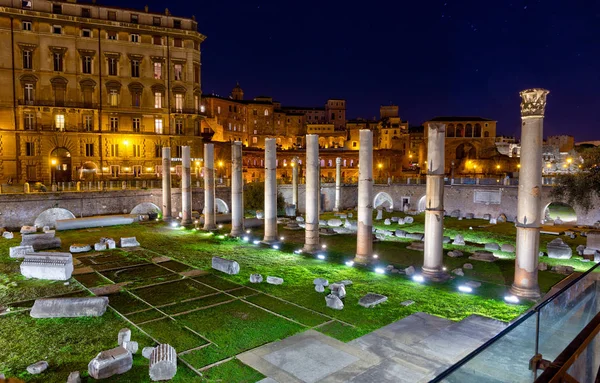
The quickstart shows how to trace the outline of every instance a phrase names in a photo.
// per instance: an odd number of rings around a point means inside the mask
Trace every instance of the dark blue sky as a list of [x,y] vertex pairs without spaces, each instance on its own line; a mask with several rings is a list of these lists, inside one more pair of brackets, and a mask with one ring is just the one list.
[[[531,87],[543,87],[550,90],[545,123],[545,134],[572,134],[578,140],[600,139],[600,0],[513,1],[509,0],[413,1],[261,1],[249,0],[173,1],[168,2],[131,0],[126,6],[142,8],[147,3],[151,10],[162,12],[166,6],[174,15],[187,16],[195,15],[199,23],[199,31],[208,37],[202,47],[203,92],[227,96],[237,80],[248,98],[267,94],[287,105],[322,106],[327,98],[343,98],[347,100],[348,118],[378,116],[379,104],[399,104],[401,117],[415,126],[436,115],[477,115],[498,120],[499,134],[519,135],[519,91]],[[113,0],[98,1],[107,4],[123,4]]]

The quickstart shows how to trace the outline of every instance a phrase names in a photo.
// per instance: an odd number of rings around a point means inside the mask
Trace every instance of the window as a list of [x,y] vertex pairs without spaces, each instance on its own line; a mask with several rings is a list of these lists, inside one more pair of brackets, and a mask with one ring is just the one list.
[[140,35],[136,34],[131,34],[130,37],[130,41],[134,43],[139,43],[140,41]]
[[221,108],[219,105],[217,108],[217,113],[220,114],[221,112]]
[[22,0],[22,8],[25,9],[32,9],[32,1],[30,0]]
[[134,144],[133,146],[132,144],[133,156],[134,157],[141,157],[141,153],[140,146],[139,144]]
[[119,98],[119,93],[117,89],[110,89],[109,92],[109,102],[108,102],[110,106],[118,106]]
[[174,47],[183,47],[183,40],[180,38],[174,38]]
[[27,105],[32,105],[34,101],[34,85],[30,83],[24,85],[24,100]]
[[115,76],[117,76],[118,60],[117,58],[111,57],[109,58],[108,59],[108,75]]
[[56,115],[55,116],[55,127],[57,130],[61,130],[61,131],[65,129],[65,115],[63,114],[58,114]]
[[181,27],[181,20],[174,20],[173,23],[173,28],[180,29]]
[[85,18],[91,18],[91,12],[89,8],[82,8],[81,11],[81,16]]
[[23,69],[32,69],[32,51],[23,51]]
[[93,131],[93,116],[91,115],[85,115],[83,118],[83,127],[84,131],[89,132]]
[[111,158],[112,157],[118,157],[119,155],[119,148],[118,144],[111,144],[110,149]]
[[116,11],[108,11],[108,20],[115,21],[116,21]]
[[154,62],[153,66],[154,68],[154,78],[159,80],[162,79],[162,63],[160,62]]
[[158,134],[163,134],[163,120],[158,118],[156,119],[155,120],[155,133]]
[[25,155],[28,156],[35,156],[35,143],[33,142],[26,142],[25,151]]
[[141,131],[141,119],[139,118],[133,118],[132,121],[132,126],[133,132],[138,133]]
[[131,14],[130,17],[130,22],[136,24],[138,24],[139,18],[137,14]]
[[161,17],[153,17],[153,25],[156,26],[161,26]]
[[92,72],[92,57],[88,56],[84,56],[83,58],[82,56],[82,72],[85,74],[91,74]]
[[252,137],[252,142],[253,144],[257,144],[258,142],[258,138],[256,137]]
[[[120,166],[118,165],[111,165],[110,168],[110,173],[112,177],[118,177],[119,175],[120,170]],[[118,146],[116,143],[116,151],[117,155],[115,156],[118,156]],[[111,149],[111,154],[112,152],[112,147]]]
[[154,157],[158,158],[162,157],[162,145],[159,144],[155,144],[154,153]]
[[63,62],[62,53],[56,52],[54,54],[53,52],[53,57],[54,71],[63,71]]
[[199,50],[200,48],[200,43],[198,41],[194,41],[194,48],[195,50]]
[[55,14],[62,14],[62,5],[60,4],[53,4],[52,7],[52,12]]
[[110,117],[110,131],[113,132],[118,132],[119,126],[119,118],[117,117]]
[[29,21],[23,21],[22,24],[22,30],[27,31],[31,31],[32,29],[32,23]]
[[177,93],[179,94],[175,94],[175,107],[177,111],[177,112],[181,112],[183,110],[184,100],[184,96],[185,95]]
[[174,67],[174,79],[177,81],[182,81],[182,64],[175,64]]
[[355,147],[353,148],[357,147],[357,142],[355,141],[352,142],[352,147]]
[[156,45],[162,45],[162,37],[160,36],[153,36],[153,44]]
[[177,145],[175,148],[175,157],[180,158],[182,157],[182,147],[181,145]]
[[138,90],[134,91],[133,90],[131,94],[132,98],[132,106],[135,107],[140,107],[141,105],[141,92]]
[[34,130],[35,128],[35,117],[33,113],[25,113],[24,116],[24,130]]
[[161,92],[155,92],[154,95],[155,104],[155,108],[162,108],[162,100],[163,96]]
[[52,33],[55,34],[62,34],[62,27],[60,26],[54,25],[52,28]]
[[87,38],[91,38],[92,36],[92,31],[89,29],[82,29],[81,33],[82,37]]
[[116,40],[118,39],[116,31],[107,31],[107,38],[110,40]]
[[86,143],[85,146],[85,156],[88,157],[93,157],[94,155],[94,144],[92,143]]
[[175,122],[175,134],[179,135],[183,135],[183,120],[181,119],[177,119]]
[[196,112],[197,112],[201,109],[200,106],[200,99],[198,95],[194,95],[194,107]]
[[264,112],[264,116],[269,116],[269,112],[268,109],[265,109]]
[[139,78],[140,76],[140,61],[138,60],[132,60],[131,63],[131,77],[134,77]]

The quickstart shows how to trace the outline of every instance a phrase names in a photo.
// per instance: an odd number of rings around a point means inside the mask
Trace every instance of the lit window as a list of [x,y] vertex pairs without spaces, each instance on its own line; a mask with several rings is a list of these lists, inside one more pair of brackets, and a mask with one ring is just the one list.
[[174,67],[174,77],[176,81],[181,81],[182,79],[182,65],[180,64],[175,64]]
[[184,95],[182,94],[175,94],[175,107],[177,111],[177,112],[181,112],[183,109],[184,99]]
[[32,105],[34,101],[34,85],[30,83],[24,85],[24,99],[26,104],[28,105]]
[[141,123],[140,118],[133,118],[132,121],[132,126],[133,132],[139,133],[141,129]]
[[155,92],[154,95],[155,104],[155,108],[162,108],[162,100],[163,96],[161,92]]
[[64,130],[65,128],[65,116],[62,114],[59,114],[55,115],[55,128],[58,130]]
[[109,98],[108,102],[110,106],[118,106],[118,98],[119,94],[118,90],[114,89],[110,89],[109,92]]
[[175,134],[179,135],[183,135],[183,120],[179,119],[178,118],[175,122],[175,127],[176,129]]
[[163,120],[161,119],[155,119],[155,133],[158,134],[163,134]]
[[113,132],[118,132],[119,126],[119,118],[117,117],[110,117],[110,131]]
[[154,70],[154,78],[157,79],[161,79],[162,77],[162,63],[158,62],[156,62],[153,64]]
[[83,119],[83,126],[84,130],[88,132],[93,131],[93,116],[91,115],[85,115]]
[[35,128],[35,117],[33,113],[27,113],[25,114],[24,115],[24,130],[34,130]]

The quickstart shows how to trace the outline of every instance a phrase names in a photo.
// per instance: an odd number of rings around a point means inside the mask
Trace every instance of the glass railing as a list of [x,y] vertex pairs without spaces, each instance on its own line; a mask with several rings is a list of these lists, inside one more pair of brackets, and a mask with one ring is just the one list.
[[[551,362],[559,355],[600,311],[600,285],[598,281],[600,274],[599,263],[568,283],[555,294],[533,308],[489,341],[433,379],[432,382],[463,383],[497,383],[502,382],[533,383],[543,371],[530,368],[532,360],[543,360]],[[589,358],[593,366],[585,366],[584,370],[598,371],[599,357]]]

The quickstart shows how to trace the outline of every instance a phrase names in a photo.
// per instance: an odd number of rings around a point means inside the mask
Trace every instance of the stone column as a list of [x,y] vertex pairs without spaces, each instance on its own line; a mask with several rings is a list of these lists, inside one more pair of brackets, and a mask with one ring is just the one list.
[[162,147],[162,198],[163,202],[162,211],[164,221],[169,221],[172,219],[171,196],[171,147]]
[[356,255],[354,260],[356,263],[365,264],[369,263],[373,252],[372,247],[373,236],[372,232],[373,210],[373,134],[371,130],[365,129],[361,129],[359,133],[360,137],[358,189],[358,214],[357,248]]
[[541,194],[542,190],[542,162],[543,120],[545,111],[547,90],[543,89],[531,89],[520,92],[522,100],[521,107],[522,122],[520,168],[518,191],[517,229],[515,271],[514,281],[510,291],[514,294],[521,297],[535,299],[540,297],[538,281],[539,235],[542,216]]
[[278,241],[277,214],[277,196],[276,153],[276,138],[265,138],[265,186],[264,229],[264,237],[263,242],[270,243]]
[[231,201],[232,227],[230,236],[234,237],[238,237],[242,235],[244,230],[243,221],[243,191],[242,142],[238,141],[232,142],[232,164],[231,187],[232,198]]
[[425,223],[424,256],[424,262],[422,270],[423,276],[428,279],[434,281],[443,281],[447,280],[449,276],[443,269],[443,229],[444,209],[443,204],[445,164],[445,124],[437,123],[429,123],[428,128],[428,136],[426,192]]
[[292,203],[295,207],[297,213],[299,207],[298,204],[298,184],[299,162],[297,157],[292,158]]
[[341,202],[341,170],[342,158],[338,157],[336,159],[336,175],[335,196],[335,202],[333,212],[337,212],[341,211],[341,206],[340,208]]
[[318,135],[310,134],[306,136],[306,164],[305,209],[306,213],[305,222],[305,242],[303,251],[310,253],[318,252],[319,246],[319,202],[320,186],[319,163],[319,148]]
[[182,225],[190,225],[193,223],[192,216],[192,200],[191,177],[191,161],[190,146],[182,146],[182,175],[181,184],[182,192]]
[[203,230],[216,230],[216,219],[215,196],[215,179],[214,156],[214,144],[204,144],[204,225]]

